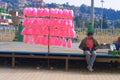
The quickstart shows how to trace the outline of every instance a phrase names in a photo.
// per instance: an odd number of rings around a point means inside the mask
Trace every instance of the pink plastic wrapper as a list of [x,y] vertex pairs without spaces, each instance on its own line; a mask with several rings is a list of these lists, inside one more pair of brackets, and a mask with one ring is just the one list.
[[70,48],[72,48],[72,40],[70,39],[68,39],[67,47]]
[[28,43],[29,39],[28,36],[24,35],[24,41],[23,39],[24,43]]
[[62,46],[65,47],[67,46],[67,43],[65,37],[62,41]]

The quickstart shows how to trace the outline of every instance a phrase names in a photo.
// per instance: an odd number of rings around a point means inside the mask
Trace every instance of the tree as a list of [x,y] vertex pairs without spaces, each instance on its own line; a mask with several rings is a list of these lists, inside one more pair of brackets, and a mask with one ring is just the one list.
[[108,27],[108,22],[106,16],[107,15],[103,15],[103,21],[102,26],[103,24],[102,28],[104,29],[107,29]]
[[115,20],[114,23],[114,27],[116,28],[120,28],[120,20]]
[[52,4],[47,4],[47,7],[53,8],[57,8],[59,6],[55,3],[50,3]]
[[92,21],[88,20],[85,22],[86,29],[88,27],[90,22]]
[[100,26],[100,21],[96,19],[94,21],[94,28],[99,28]]
[[78,28],[82,28],[83,27],[83,23],[82,14],[79,14],[79,16],[76,16],[74,19],[76,28],[77,27]]

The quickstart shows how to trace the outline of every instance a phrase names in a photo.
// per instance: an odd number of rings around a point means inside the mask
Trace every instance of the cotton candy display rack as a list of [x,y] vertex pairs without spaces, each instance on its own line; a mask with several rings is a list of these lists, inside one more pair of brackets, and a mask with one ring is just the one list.
[[52,8],[25,8],[23,12],[25,17],[23,23],[24,27],[25,26],[21,33],[24,37],[24,43],[39,44],[46,45],[57,46],[61,46],[71,48],[72,46],[72,41],[71,39],[75,37],[75,33],[73,19],[73,10],[62,9],[54,8],[56,9]]

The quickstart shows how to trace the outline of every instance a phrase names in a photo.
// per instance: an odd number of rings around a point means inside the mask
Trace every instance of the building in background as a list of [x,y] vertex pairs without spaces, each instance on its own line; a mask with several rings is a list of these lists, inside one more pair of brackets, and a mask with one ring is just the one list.
[[0,8],[1,8],[7,9],[7,5],[8,6],[6,2],[3,2],[0,0]]
[[33,0],[33,3],[34,7],[44,7],[45,6],[45,2],[42,0]]
[[0,26],[3,25],[5,26],[6,24],[6,26],[12,24],[12,22],[11,15],[6,13],[0,13]]

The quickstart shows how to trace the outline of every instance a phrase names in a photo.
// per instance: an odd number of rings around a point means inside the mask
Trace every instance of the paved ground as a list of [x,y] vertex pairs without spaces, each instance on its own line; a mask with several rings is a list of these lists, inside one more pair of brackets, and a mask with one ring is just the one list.
[[66,72],[65,71],[47,70],[43,70],[39,69],[41,70],[26,68],[20,68],[14,69],[2,67],[2,69],[0,66],[0,80],[120,80],[120,73],[104,72],[91,72],[93,73],[89,72],[76,71],[72,71]]

